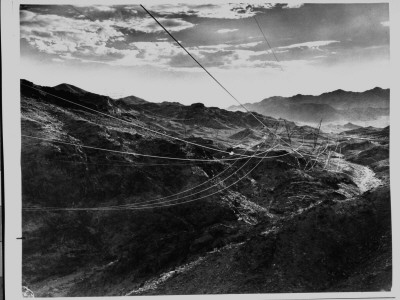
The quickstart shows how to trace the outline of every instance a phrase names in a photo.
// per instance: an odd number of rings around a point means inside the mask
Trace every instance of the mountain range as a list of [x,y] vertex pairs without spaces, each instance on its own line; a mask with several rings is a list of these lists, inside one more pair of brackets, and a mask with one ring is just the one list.
[[[276,96],[268,98],[256,103],[247,103],[243,105],[249,110],[269,116],[280,118],[284,118],[292,121],[308,123],[315,123],[323,119],[324,122],[363,122],[370,121],[389,116],[390,98],[390,89],[375,88],[362,92],[354,92],[341,90],[341,89],[315,96],[298,94],[291,97],[282,97]],[[240,106],[231,106],[227,109],[232,111],[241,110],[245,110]]]
[[[113,99],[107,96],[95,94],[84,90],[78,87],[65,83],[52,87],[40,86],[26,80],[21,80],[21,91],[24,97],[29,97],[67,108],[77,109],[80,105],[85,106],[93,110],[114,114],[120,117],[125,117],[128,119],[146,117],[156,119],[162,119],[162,121],[170,121],[172,126],[175,123],[184,124],[190,126],[202,126],[215,129],[250,128],[260,127],[261,123],[254,118],[251,114],[237,111],[237,112],[229,111],[215,107],[207,107],[201,103],[196,103],[186,106],[176,102],[165,102],[159,103],[149,102],[135,96],[130,96],[117,99]],[[265,124],[273,126],[278,121],[277,119],[261,115],[257,115]],[[154,126],[162,126],[155,123]],[[177,134],[172,131],[171,134]]]

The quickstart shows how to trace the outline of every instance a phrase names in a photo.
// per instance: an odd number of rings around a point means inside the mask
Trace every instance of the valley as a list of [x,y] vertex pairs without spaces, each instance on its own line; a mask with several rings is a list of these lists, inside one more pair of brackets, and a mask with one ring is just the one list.
[[[37,297],[274,293],[347,291],[351,292],[391,290],[392,278],[390,180],[389,167],[389,128],[365,127],[349,123],[346,128],[325,131],[317,127],[321,116],[315,113],[316,126],[298,124],[299,119],[281,116],[226,110],[197,103],[188,106],[172,102],[153,103],[133,96],[117,99],[91,93],[68,84],[51,87],[42,87],[21,79],[22,177],[23,225],[23,285]],[[344,109],[348,94],[331,96],[330,101]],[[370,102],[374,115],[379,108],[375,97]],[[375,89],[374,95],[387,92]]]

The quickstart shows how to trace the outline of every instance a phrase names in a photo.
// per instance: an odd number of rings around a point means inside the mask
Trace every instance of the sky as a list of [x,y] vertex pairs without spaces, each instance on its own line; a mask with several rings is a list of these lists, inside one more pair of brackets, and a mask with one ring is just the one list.
[[[144,5],[198,61],[241,103],[256,102],[271,96],[291,96],[297,94],[307,94],[316,95],[338,89],[353,91],[362,91],[376,87],[389,88],[389,29],[389,5],[384,3],[354,4],[305,4],[301,3],[279,4],[256,3],[210,4],[204,4]],[[208,106],[226,107],[238,104],[200,68],[163,30],[139,5],[96,5],[92,6],[48,5],[20,5],[20,29],[21,77],[40,85],[52,86],[62,83],[69,83],[89,91],[116,98],[132,95],[154,102],[171,101],[186,104],[202,102]]]

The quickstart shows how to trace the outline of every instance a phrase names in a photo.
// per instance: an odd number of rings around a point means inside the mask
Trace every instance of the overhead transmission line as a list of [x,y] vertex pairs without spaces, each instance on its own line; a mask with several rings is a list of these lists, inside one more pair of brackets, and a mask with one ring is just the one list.
[[[135,208],[151,208],[160,207],[157,205],[168,203],[175,202],[192,196],[203,192],[217,186],[240,171],[252,158],[260,158],[256,154],[259,150],[257,150],[255,154],[246,161],[242,166],[233,173],[227,177],[213,185],[207,188],[192,194],[184,196],[179,198],[166,201],[160,201],[166,199],[177,196],[199,187],[205,184],[214,180],[218,177],[233,165],[219,173],[219,174],[208,180],[198,185],[181,192],[171,195],[159,198],[144,201],[132,204],[119,205],[115,206],[100,207],[92,208],[71,208],[49,207],[25,207],[24,210],[35,210],[33,211],[42,210],[105,210],[115,210]],[[272,151],[277,145],[270,148],[266,151],[259,153],[260,154],[266,154],[261,158],[259,163],[265,159],[272,158],[271,156],[267,156],[268,152]],[[282,157],[288,155],[288,153],[276,156],[272,156],[274,157]],[[302,146],[301,144],[297,149],[298,151]],[[150,204],[150,203],[158,201],[158,203]],[[173,205],[177,205],[182,203],[177,203]],[[183,204],[189,201],[186,201],[181,204]],[[235,163],[239,160],[237,159]],[[191,200],[188,202],[192,202]]]
[[221,189],[216,192],[200,197],[193,199],[177,203],[171,203],[159,205],[154,204],[154,205],[145,206],[139,207],[132,207],[110,206],[103,207],[87,208],[48,208],[30,207],[26,207],[22,209],[29,211],[39,211],[43,210],[50,211],[93,211],[116,210],[139,210],[148,209],[161,208],[175,206],[197,201],[217,194],[227,189],[236,184],[245,178],[256,168],[260,165],[260,163],[267,157],[266,154],[262,160],[261,158],[254,167],[241,177],[237,180],[231,184]]
[[[137,207],[154,202],[159,202],[156,204],[164,203],[168,203],[173,202],[184,199],[203,192],[212,188],[220,184],[228,179],[234,175],[242,169],[251,159],[256,157],[256,153],[261,149],[258,149],[251,158],[247,159],[249,160],[233,173],[227,177],[215,184],[207,188],[202,190],[195,193],[178,198],[167,201],[159,201],[180,195],[195,189],[214,180],[219,177],[236,163],[240,160],[238,159],[231,165],[218,174],[214,176],[208,180],[198,185],[180,192],[167,196],[150,200],[139,202],[138,203],[115,206],[112,207],[133,207],[131,206]],[[278,146],[276,145],[265,151],[258,154],[266,154]],[[31,209],[28,206],[27,209]],[[264,156],[262,160],[266,157]],[[55,206],[51,208],[56,208]],[[284,154],[283,156],[288,154]]]
[[[163,200],[180,195],[213,180],[215,177],[197,186],[191,188],[185,191],[164,197],[133,203],[121,205],[112,206],[108,206],[106,207],[112,209],[117,208],[121,208],[142,207],[146,207],[149,205],[157,205],[174,202],[190,197],[208,190],[220,184],[228,179],[234,175],[242,169],[252,158],[249,158],[243,165],[230,175],[217,183],[207,188],[203,189],[200,191],[182,197],[178,197],[177,199],[168,200],[164,201],[159,200]],[[44,207],[48,209],[53,208],[59,208],[57,207]],[[227,169],[224,170],[224,171],[219,174],[221,174]],[[152,203],[155,202],[157,203]]]
[[[89,161],[84,161],[66,160],[50,159],[46,159],[46,162],[42,162],[40,163],[47,164],[51,164],[51,162],[58,162],[71,164],[86,165],[92,165],[107,166],[128,167],[153,166],[186,166],[191,165],[191,162],[171,163],[149,163],[133,162],[117,160],[106,160],[110,162],[111,163],[100,163]],[[215,163],[215,161],[210,160],[208,161],[200,162],[196,162],[196,164],[208,164]]]
[[[177,199],[173,199],[166,201],[159,201],[161,200],[165,200],[185,193],[214,180],[231,167],[224,170],[216,176],[196,186],[175,194],[155,199],[130,204],[120,205],[117,207],[141,207],[154,202],[157,202],[157,204],[162,203],[168,203],[173,202],[187,198],[204,192],[210,189],[219,185],[236,174],[248,164],[252,158],[250,158],[234,172],[225,178],[224,177],[221,181],[220,179],[216,184],[212,185],[211,186],[186,196],[178,197]],[[274,147],[273,147],[262,153],[265,154],[271,151]]]
[[[107,208],[111,209],[117,208],[137,206],[141,206],[152,203],[153,202],[159,202],[156,204],[173,202],[189,197],[205,191],[221,183],[231,177],[246,165],[251,159],[250,157],[247,162],[241,166],[238,170],[218,183],[212,186],[197,192],[190,195],[186,195],[186,196],[175,199],[174,199],[167,201],[161,201],[159,200],[163,200],[180,195],[194,189],[199,187],[215,179],[221,175],[231,167],[235,164],[233,164],[229,167],[225,169],[216,176],[198,185],[181,192],[171,195],[164,197],[154,199],[140,202],[138,203],[122,205],[112,206],[107,206]],[[57,209],[60,207],[41,207],[41,209]],[[26,207],[27,211],[35,207]],[[264,153],[268,152],[273,149],[272,148],[267,151],[262,153]],[[237,160],[236,159],[235,163],[239,161]]]
[[283,71],[284,71],[279,60],[278,59],[274,51],[269,42],[260,25],[255,15],[254,17],[253,17],[265,40],[273,55],[279,66],[282,72]]
[[[98,150],[114,153],[125,154],[136,156],[155,158],[162,159],[166,159],[184,161],[195,161],[210,162],[214,160],[207,159],[184,158],[174,157],[169,157],[153,155],[139,153],[126,151],[114,150],[91,146],[77,144],[59,140],[37,137],[21,134],[22,137],[52,142],[80,147],[89,149]],[[224,161],[231,161],[243,159],[256,157],[257,159],[262,157],[251,155],[243,155],[243,157],[229,158],[216,158],[214,159],[215,162]],[[269,158],[275,157],[274,155]],[[278,157],[280,156],[275,156]]]
[[[215,175],[206,181],[203,182],[186,190],[182,191],[178,193],[163,197],[151,200],[150,202],[158,200],[161,200],[173,197],[187,192],[197,188],[210,182],[221,176],[224,173],[234,166],[239,160],[237,160],[232,164],[230,165],[219,173]],[[69,161],[59,160],[52,160],[55,161],[59,161],[69,163],[85,164],[84,162]],[[271,151],[278,146],[274,146],[263,152],[259,153],[260,154],[265,154]],[[102,164],[92,163],[88,163],[86,164],[102,165],[109,165],[114,166],[116,165],[110,164]],[[132,164],[124,164],[121,166],[132,167]],[[172,164],[161,164],[170,166]],[[228,177],[221,181],[225,181]],[[119,164],[115,166],[120,166],[122,165]],[[177,164],[180,165],[186,165],[184,164]]]

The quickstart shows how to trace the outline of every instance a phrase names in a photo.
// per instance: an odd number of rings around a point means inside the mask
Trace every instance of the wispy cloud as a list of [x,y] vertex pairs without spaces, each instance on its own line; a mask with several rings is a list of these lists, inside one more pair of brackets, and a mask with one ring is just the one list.
[[243,49],[252,48],[257,46],[263,43],[262,41],[259,41],[257,42],[242,43],[236,44],[219,44],[203,46],[194,47],[190,48],[195,50],[198,49],[218,50],[224,49],[228,50],[239,49]]
[[[152,18],[148,17],[142,18],[137,17],[133,17],[126,20],[121,20],[115,21],[115,25],[124,28],[147,33],[162,32],[163,30]],[[180,18],[173,18],[175,19],[165,18],[162,17],[157,20],[170,31],[175,32],[181,31],[195,26],[195,24],[191,23]]]
[[240,30],[238,29],[220,29],[216,31],[217,33],[222,34],[233,32]]
[[317,41],[307,42],[289,45],[288,46],[278,47],[278,49],[286,49],[303,48],[317,50],[321,50],[320,47],[326,46],[335,43],[339,43],[339,41],[333,40],[329,40],[327,41]]
[[388,21],[383,21],[385,22],[381,22],[381,25],[385,27],[390,27],[390,22]]

